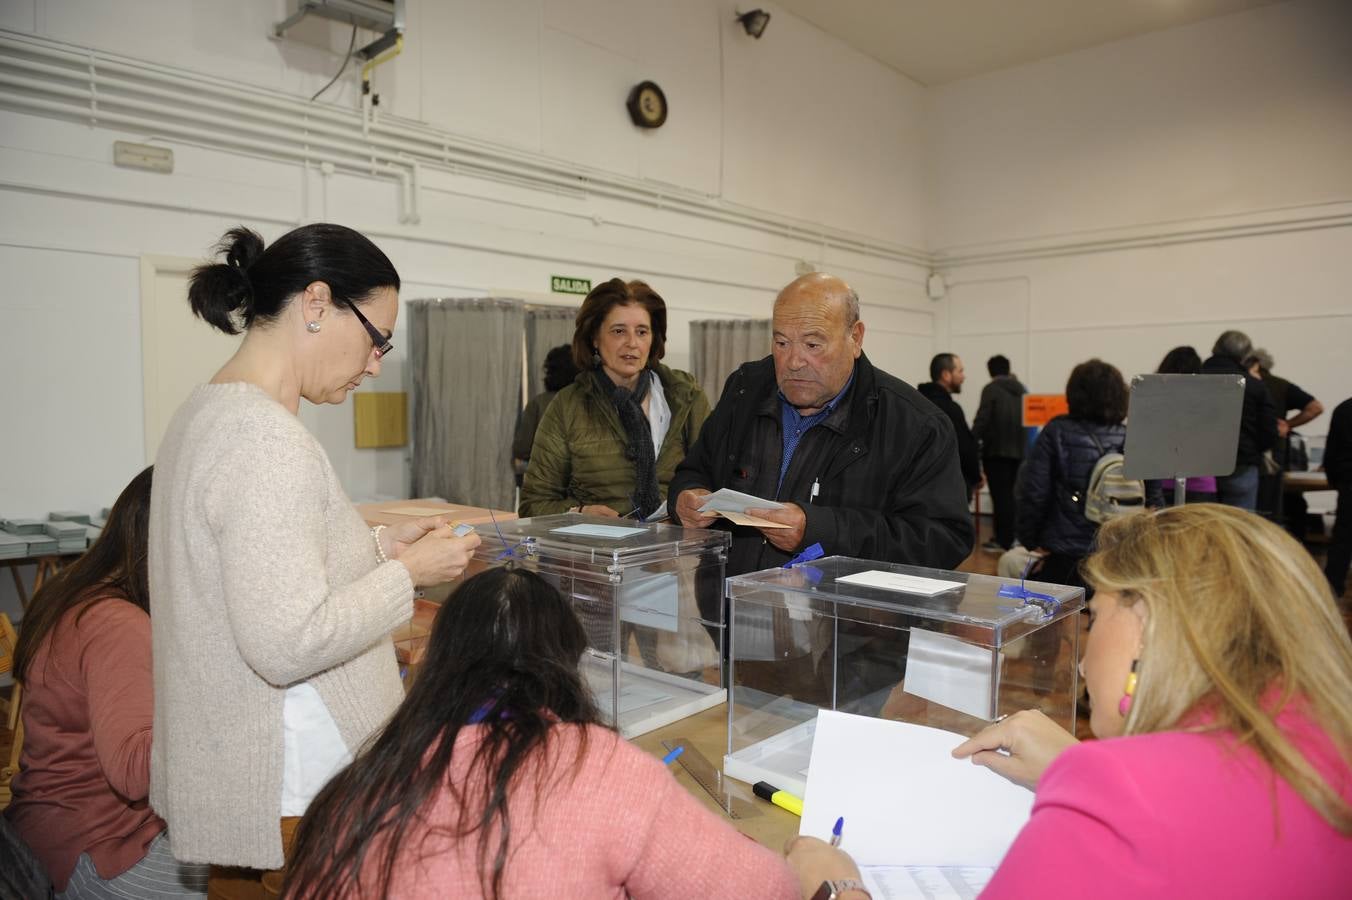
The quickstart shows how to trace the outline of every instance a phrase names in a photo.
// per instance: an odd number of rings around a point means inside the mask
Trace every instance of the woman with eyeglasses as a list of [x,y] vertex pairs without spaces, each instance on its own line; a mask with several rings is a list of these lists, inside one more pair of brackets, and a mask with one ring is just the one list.
[[155,704],[150,796],[152,806],[168,822],[177,858],[212,864],[210,897],[260,897],[279,884],[286,836],[319,790],[396,708],[403,695],[390,633],[411,617],[415,587],[446,582],[462,573],[479,538],[457,536],[437,517],[371,530],[352,507],[322,446],[297,418],[300,402],[340,404],[365,378],[379,375],[398,313],[399,276],[385,254],[358,232],[336,224],[312,224],[293,230],[270,245],[244,227],[229,230],[217,248],[225,260],[195,269],[189,288],[190,307],[208,324],[229,334],[245,333],[238,350],[209,383],[196,388],[171,420],[157,455],[150,524],[149,581],[152,610]]

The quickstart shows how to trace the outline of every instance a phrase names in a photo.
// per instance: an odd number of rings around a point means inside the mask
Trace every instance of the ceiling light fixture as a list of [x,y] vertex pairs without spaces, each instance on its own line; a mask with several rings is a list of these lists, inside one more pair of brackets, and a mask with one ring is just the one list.
[[737,20],[742,26],[747,34],[755,39],[760,39],[764,32],[771,17],[770,14],[759,8],[737,15]]

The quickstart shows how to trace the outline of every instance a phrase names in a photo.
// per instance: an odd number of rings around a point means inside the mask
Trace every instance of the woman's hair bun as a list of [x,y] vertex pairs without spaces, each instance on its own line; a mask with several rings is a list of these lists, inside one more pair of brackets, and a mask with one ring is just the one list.
[[263,253],[265,248],[264,241],[259,234],[243,226],[239,226],[228,231],[217,245],[216,249],[218,253],[224,253],[227,263],[246,272]]
[[224,254],[226,262],[202,265],[195,269],[190,281],[188,296],[194,314],[222,332],[233,335],[241,331],[241,321],[246,324],[253,319],[251,307],[254,300],[254,290],[247,271],[266,249],[263,240],[256,232],[241,226],[228,231],[214,249],[217,254]]

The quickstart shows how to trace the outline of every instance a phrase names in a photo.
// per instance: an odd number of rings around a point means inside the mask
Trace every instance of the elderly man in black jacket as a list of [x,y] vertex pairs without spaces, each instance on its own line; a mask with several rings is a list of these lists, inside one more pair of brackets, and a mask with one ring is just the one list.
[[[686,459],[678,468],[669,488],[677,520],[686,526],[731,528],[733,539],[726,573],[734,575],[781,565],[808,546],[819,543],[826,554],[952,569],[970,553],[974,535],[953,427],[945,415],[910,386],[873,366],[862,352],[864,325],[859,319],[857,295],[841,279],[818,273],[798,278],[782,291],[774,304],[772,357],[743,365],[727,381],[719,402]],[[804,702],[829,703],[834,696],[839,708],[875,713],[905,669],[905,636],[881,639],[877,629],[842,622],[837,635],[777,609],[772,616],[747,611],[730,624],[738,650],[737,684],[772,695],[791,695]],[[753,514],[787,528],[738,527],[698,512],[707,493],[724,487],[784,503],[784,510],[761,510]],[[833,645],[838,667],[825,662]]]
[[1210,358],[1203,363],[1202,374],[1240,375],[1246,377],[1235,467],[1233,472],[1217,475],[1218,498],[1221,503],[1252,511],[1257,509],[1260,469],[1264,452],[1273,448],[1278,440],[1278,414],[1266,387],[1246,370],[1243,363],[1252,354],[1252,342],[1243,332],[1228,330],[1217,338]]
[[[859,319],[857,295],[841,279],[815,272],[793,281],[775,301],[772,357],[741,366],[728,380],[717,406],[669,486],[678,520],[689,527],[732,527],[733,543],[727,569],[729,576],[780,565],[806,547],[819,542],[827,554],[952,569],[970,553],[974,534],[953,428],[945,415],[907,384],[873,367],[861,350],[865,324]],[[758,511],[759,517],[791,527],[782,529],[740,527],[697,512],[707,493],[725,487],[784,503],[786,509]]]

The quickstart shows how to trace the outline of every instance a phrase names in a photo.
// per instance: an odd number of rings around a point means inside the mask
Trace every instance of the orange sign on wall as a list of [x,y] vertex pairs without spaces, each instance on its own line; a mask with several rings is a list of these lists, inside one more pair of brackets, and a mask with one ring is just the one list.
[[1043,427],[1052,419],[1059,415],[1067,414],[1069,410],[1066,396],[1062,394],[1053,395],[1049,394],[1024,394],[1023,399],[1023,426],[1028,427]]

